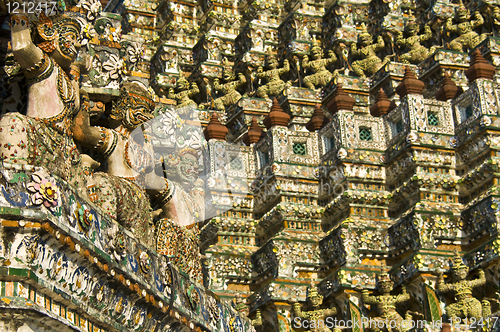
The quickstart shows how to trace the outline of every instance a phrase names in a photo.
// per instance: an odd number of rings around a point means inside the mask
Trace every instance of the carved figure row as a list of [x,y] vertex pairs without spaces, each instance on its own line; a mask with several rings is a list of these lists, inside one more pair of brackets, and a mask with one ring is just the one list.
[[[108,114],[96,114],[107,119],[104,127],[92,125],[88,95],[80,96],[79,83],[80,71],[88,67],[85,59],[77,58],[81,28],[77,20],[65,15],[59,15],[53,19],[41,15],[35,27],[41,43],[35,44],[30,33],[30,19],[25,14],[12,14],[11,19],[11,39],[12,51],[29,83],[27,114],[8,113],[0,118],[0,155],[3,162],[41,166],[63,179],[76,188],[81,197],[89,197],[102,211],[131,231],[146,246],[173,258],[181,268],[194,279],[200,281],[202,277],[198,245],[198,227],[196,222],[203,218],[204,198],[200,183],[194,183],[196,168],[192,166],[199,158],[199,151],[187,149],[175,156],[176,162],[171,164],[172,174],[187,172],[186,176],[180,175],[176,178],[192,180],[187,186],[156,175],[154,153],[148,135],[143,133],[142,141],[132,135],[152,117],[155,105],[146,87],[138,81],[124,83],[118,100]],[[90,148],[106,165],[105,171],[97,172],[92,171],[100,165],[87,155],[80,154],[81,147]],[[152,207],[158,208],[154,213]]]
[[[480,301],[472,296],[473,288],[484,286],[486,282],[484,271],[479,269],[479,278],[472,280],[467,280],[469,270],[458,253],[455,253],[451,270],[452,282],[445,283],[442,273],[438,275],[436,290],[442,294],[452,293],[456,301],[446,306],[446,318],[442,321],[457,321],[457,319],[475,318],[477,322],[481,319],[486,319],[492,314],[489,300]],[[422,314],[406,311],[404,318],[397,310],[397,305],[402,304],[410,300],[410,295],[403,284],[399,295],[392,295],[394,284],[387,273],[383,273],[378,277],[377,286],[379,295],[370,295],[369,291],[358,287],[357,291],[361,291],[361,300],[364,305],[374,305],[379,315],[371,318],[371,322],[368,328],[373,331],[403,332],[411,330],[415,326],[412,322],[413,316]],[[315,332],[328,332],[332,331],[325,323],[327,318],[337,315],[337,307],[323,308],[323,296],[319,294],[312,280],[308,291],[307,300],[309,304],[309,310],[303,310],[301,304],[295,301],[293,303],[293,309],[294,319],[307,321],[308,323],[299,325]],[[256,328],[263,326],[261,310],[257,310],[256,319],[252,322]],[[247,307],[241,298],[236,298],[236,309],[243,313]],[[340,331],[336,326],[333,331]]]

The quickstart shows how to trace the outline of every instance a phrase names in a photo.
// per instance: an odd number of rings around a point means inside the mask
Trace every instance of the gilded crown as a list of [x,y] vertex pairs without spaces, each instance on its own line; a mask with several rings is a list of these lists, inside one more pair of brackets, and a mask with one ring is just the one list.
[[384,272],[380,274],[378,280],[378,284],[389,283],[393,283],[389,275],[389,274]]
[[324,297],[318,293],[318,290],[316,286],[315,285],[313,280],[311,280],[310,283],[310,285],[308,289],[308,298],[314,298],[314,297],[322,299]]
[[468,269],[468,266],[464,264],[462,259],[458,252],[459,251],[455,251],[455,256],[454,254],[453,261],[452,270],[459,270]]
[[359,37],[371,37],[371,36],[368,31],[366,26],[365,23],[362,23],[361,26],[361,34],[360,32]]

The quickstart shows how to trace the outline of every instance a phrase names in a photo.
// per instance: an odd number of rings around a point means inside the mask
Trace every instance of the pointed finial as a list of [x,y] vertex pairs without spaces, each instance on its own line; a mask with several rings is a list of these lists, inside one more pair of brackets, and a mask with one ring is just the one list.
[[343,110],[352,111],[355,104],[356,100],[343,90],[342,86],[339,82],[335,91],[333,94],[333,97],[327,106],[328,111],[333,115],[339,110]]
[[409,94],[420,94],[421,96],[424,87],[424,83],[418,80],[409,66],[405,66],[405,72],[404,77],[396,89],[396,93],[400,95],[401,98]]
[[326,123],[327,118],[325,117],[324,113],[321,108],[321,104],[317,103],[316,103],[314,112],[310,120],[306,125],[306,127],[309,131],[313,132],[318,130],[322,128]]
[[274,126],[283,126],[287,127],[291,117],[285,112],[283,110],[279,104],[277,98],[274,98],[272,102],[271,111],[268,115],[264,120],[263,122],[267,129],[268,129]]
[[257,121],[257,118],[254,116],[251,123],[250,127],[248,131],[245,135],[243,139],[243,142],[248,146],[253,143],[257,143],[263,135],[263,131],[259,125]]
[[458,96],[463,92],[462,88],[457,86],[450,77],[448,73],[445,72],[441,87],[440,88],[437,92],[435,98],[436,96],[436,99],[441,101],[445,101],[456,98]]
[[494,76],[495,72],[495,67],[486,60],[482,55],[480,50],[476,48],[473,52],[471,56],[471,60],[469,68],[464,72],[470,83],[478,79],[488,79],[492,80]]
[[214,139],[225,140],[228,132],[228,130],[225,126],[221,124],[216,113],[217,112],[214,112],[209,123],[205,129],[204,132],[205,137],[208,141],[212,139]]
[[395,108],[396,106],[387,96],[383,89],[381,87],[377,95],[376,101],[372,107],[370,109],[370,114],[375,117],[384,116],[382,115],[388,114],[391,110]]

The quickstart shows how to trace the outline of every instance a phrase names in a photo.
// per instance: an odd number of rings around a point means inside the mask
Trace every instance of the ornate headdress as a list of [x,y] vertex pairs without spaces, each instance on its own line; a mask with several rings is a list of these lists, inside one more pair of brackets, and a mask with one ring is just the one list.
[[457,9],[456,7],[456,12],[457,14],[468,13],[468,10],[464,5],[462,1],[463,0],[459,0],[459,5]]
[[370,33],[369,33],[365,24],[366,23],[362,23],[361,26],[361,33],[359,35],[360,39],[362,37],[371,37]]
[[379,284],[389,283],[393,284],[393,282],[390,277],[389,274],[384,272],[380,274],[378,280],[378,284],[381,285]]
[[323,296],[318,293],[318,290],[314,283],[315,282],[311,279],[309,288],[308,289],[308,298],[311,299],[315,297],[319,299],[320,299],[321,302],[323,300]]
[[311,52],[314,50],[319,50],[319,51],[323,50],[321,48],[321,44],[319,40],[315,39],[314,39],[312,43]]
[[417,22],[412,10],[409,10],[408,13],[409,17],[407,22],[407,26],[417,25]]
[[155,107],[155,104],[148,90],[145,85],[140,82],[135,81],[124,82],[120,91],[120,97],[112,109],[110,116],[111,118],[116,120],[121,119],[125,116],[124,111],[131,109],[141,109],[146,108],[147,110],[145,114],[142,115],[147,118],[152,118],[152,113]]
[[455,251],[453,259],[452,271],[468,270],[468,266],[464,264],[462,259],[458,252],[459,251]]
[[81,31],[81,27],[78,22],[74,19],[70,17],[65,15],[61,15],[57,21],[55,22],[49,17],[46,16],[43,11],[40,14],[38,23],[37,24],[37,31],[43,41],[36,46],[40,47],[44,52],[48,53],[53,52],[56,48],[60,34],[60,30],[62,26],[69,26],[73,28],[79,35]]

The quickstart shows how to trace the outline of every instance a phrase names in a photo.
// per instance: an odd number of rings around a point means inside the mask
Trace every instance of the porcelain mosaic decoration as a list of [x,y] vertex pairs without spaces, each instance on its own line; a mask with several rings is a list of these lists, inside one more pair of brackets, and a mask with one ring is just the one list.
[[498,331],[500,308],[500,239],[499,235],[500,89],[496,66],[500,65],[500,3],[492,0],[386,1],[290,1],[64,0],[55,2],[0,0],[1,97],[0,102],[0,325],[1,331],[155,331],[265,332],[310,331]]

